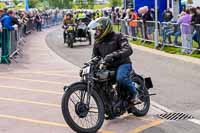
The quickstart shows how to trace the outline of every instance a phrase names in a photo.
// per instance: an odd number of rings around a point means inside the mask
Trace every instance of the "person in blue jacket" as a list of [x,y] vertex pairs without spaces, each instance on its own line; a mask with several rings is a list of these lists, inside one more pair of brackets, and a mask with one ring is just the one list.
[[15,30],[14,25],[13,27],[12,17],[14,17],[14,12],[11,10],[6,13],[0,15],[2,16],[0,18],[3,30],[2,35],[2,50],[1,63],[5,64],[9,64],[10,63],[9,54],[9,31],[11,31]]
[[13,24],[12,20],[13,22],[12,17],[13,15],[14,17],[14,12],[11,10],[9,10],[7,14],[3,14],[1,17],[1,19],[2,27],[7,29],[11,31],[14,30]]

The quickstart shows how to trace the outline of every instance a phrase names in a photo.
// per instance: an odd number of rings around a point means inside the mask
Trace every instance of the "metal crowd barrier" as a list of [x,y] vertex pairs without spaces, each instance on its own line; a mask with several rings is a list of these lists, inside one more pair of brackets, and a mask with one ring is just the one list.
[[[155,22],[156,21],[147,21],[145,22],[141,20],[134,20],[135,23],[136,21],[136,25],[133,27],[129,26],[129,22],[131,21],[128,20],[120,19],[120,28],[121,26],[120,32],[124,34],[124,35],[129,37],[135,40],[135,39],[140,40],[142,40],[140,41],[144,43],[147,42],[155,42],[154,39]],[[157,24],[160,25],[160,23]]]
[[9,64],[10,63],[9,58],[10,49],[11,39],[11,32],[9,30],[5,29],[3,29],[1,33],[1,43],[2,41],[1,50],[1,63]]
[[[35,24],[34,21],[30,20],[31,21],[28,21],[27,25],[23,25],[16,30],[10,31],[9,30],[4,28],[2,33],[1,31],[0,34],[0,63],[9,64],[10,64],[10,60],[14,60],[16,63],[16,57],[17,55],[21,57],[22,57],[22,53],[23,51],[22,49],[25,42],[25,40],[24,39],[27,33],[31,33],[34,29],[35,28]],[[48,26],[50,27],[56,25],[60,24],[60,23],[62,19],[60,18],[55,20],[57,21],[56,22],[51,19],[51,20],[48,21],[50,22]]]
[[27,25],[26,30],[27,35],[28,34],[31,33],[34,28],[35,24],[34,26],[34,20],[32,20],[30,19],[27,24],[26,27]]
[[[191,25],[183,24],[179,25],[178,23],[172,22],[161,22],[163,23],[158,22],[157,24],[159,29],[158,40],[160,42],[158,42],[161,47],[161,51],[165,46],[170,46],[175,47],[182,48],[182,52],[184,52],[184,49],[190,49],[188,50],[192,52],[185,52],[187,53],[191,53],[191,54],[195,51],[200,49],[198,49],[193,47],[193,44],[185,46],[183,43],[184,36],[183,38],[181,27],[187,25],[190,31],[191,32],[187,34],[186,40],[190,39],[192,35],[194,39],[195,30],[196,32],[196,40],[200,45],[200,24],[198,25]],[[120,32],[126,36],[133,39],[134,40],[141,40],[141,42],[142,46],[145,42],[150,42],[155,43],[155,21],[151,21],[135,20],[136,23],[137,21],[137,25],[134,27],[130,27],[129,24],[129,20],[124,19],[120,19]],[[189,43],[192,43],[191,39]],[[172,40],[173,38],[173,42]],[[168,43],[167,41],[168,39]]]

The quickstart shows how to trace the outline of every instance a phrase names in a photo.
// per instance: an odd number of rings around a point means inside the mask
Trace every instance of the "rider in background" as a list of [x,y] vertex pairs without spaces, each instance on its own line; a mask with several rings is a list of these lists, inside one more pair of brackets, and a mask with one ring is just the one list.
[[[64,16],[63,23],[63,28],[66,29],[67,28],[69,24],[74,24],[73,17],[74,16],[70,13],[68,13]],[[65,44],[66,42],[66,36],[67,34],[64,30],[63,35]]]
[[116,70],[116,80],[118,84],[124,88],[128,88],[132,95],[132,101],[137,103],[138,99],[138,93],[136,89],[135,84],[131,81],[130,76],[130,74],[132,70],[132,63],[130,57],[132,55],[133,51],[131,47],[128,42],[127,38],[126,38],[121,34],[115,33],[112,26],[111,21],[108,17],[102,17],[95,20],[96,22],[92,25],[94,30],[96,30],[95,37],[95,42],[93,50],[93,57],[97,57],[98,56],[104,58],[104,60],[108,65],[108,69]]

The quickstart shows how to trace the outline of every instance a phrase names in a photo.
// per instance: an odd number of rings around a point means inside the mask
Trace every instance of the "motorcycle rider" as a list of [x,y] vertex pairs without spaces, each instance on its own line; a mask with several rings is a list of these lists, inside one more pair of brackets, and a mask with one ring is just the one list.
[[131,80],[130,78],[130,74],[132,70],[132,63],[130,59],[131,54],[132,56],[133,51],[131,47],[128,42],[127,38],[126,38],[121,34],[115,33],[112,26],[111,21],[109,18],[105,17],[101,17],[101,18],[96,19],[94,23],[92,24],[90,28],[94,29],[96,31],[95,36],[95,43],[93,49],[93,57],[97,57],[98,56],[102,57],[108,66],[108,69],[112,69],[116,70],[116,80],[118,84],[124,88],[128,88],[132,95],[132,100],[130,100],[134,103],[138,101],[138,93],[134,84]]
[[[73,17],[73,16],[70,12],[68,13],[64,16],[63,23],[63,28],[66,29],[67,28],[69,24],[74,24]],[[63,35],[64,39],[64,43],[66,43],[66,38],[67,34],[64,29]]]

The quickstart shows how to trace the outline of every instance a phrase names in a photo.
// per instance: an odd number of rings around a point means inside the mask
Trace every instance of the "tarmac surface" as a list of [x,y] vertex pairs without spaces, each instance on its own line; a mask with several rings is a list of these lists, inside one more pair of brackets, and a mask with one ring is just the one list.
[[[82,44],[71,49],[63,45],[62,32],[58,27],[42,31],[41,33],[35,33],[27,37],[26,40],[23,51],[23,57],[18,57],[17,62],[10,65],[0,65],[0,133],[23,133],[27,132],[32,133],[40,132],[49,133],[74,133],[65,122],[62,115],[60,106],[63,93],[63,86],[80,80],[79,76],[79,67],[90,58],[92,47],[85,44]],[[139,132],[150,133],[199,133],[200,129],[198,122],[198,118],[200,118],[200,105],[198,100],[200,95],[199,90],[199,81],[198,83],[200,68],[198,65],[181,61],[179,60],[160,56],[147,52],[135,49],[134,60],[134,66],[138,72],[144,74],[147,76],[152,76],[155,87],[156,88],[150,91],[158,93],[158,95],[152,98],[153,102],[149,113],[147,116],[138,118],[131,115],[126,115],[111,121],[105,121],[100,133],[135,133]],[[167,108],[171,109],[178,112],[186,112],[192,114],[196,119],[196,123],[188,121],[164,121],[157,118],[156,115],[161,113],[170,112]]]

